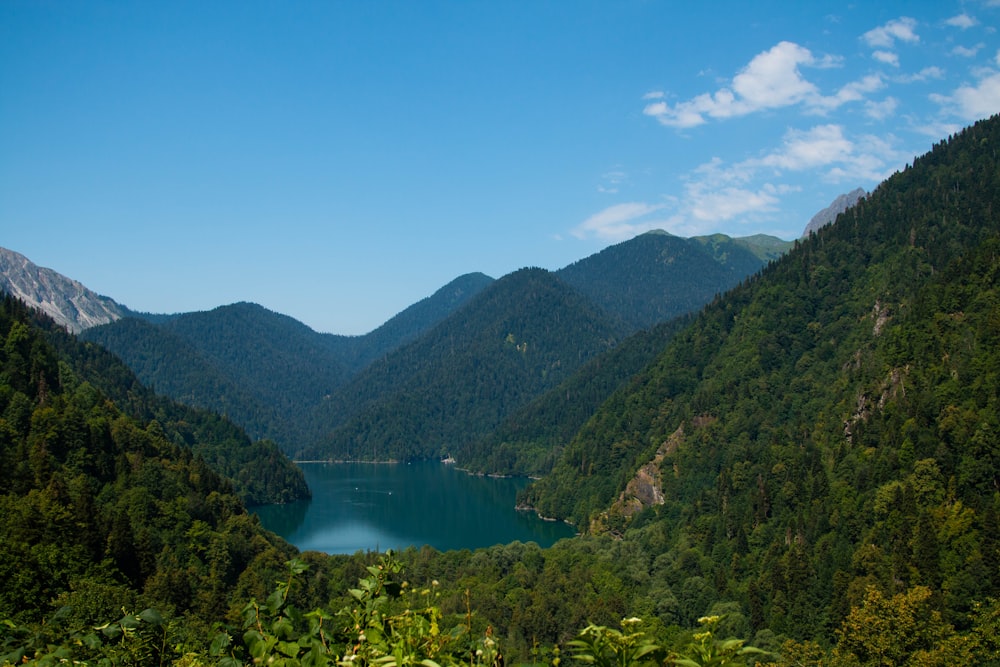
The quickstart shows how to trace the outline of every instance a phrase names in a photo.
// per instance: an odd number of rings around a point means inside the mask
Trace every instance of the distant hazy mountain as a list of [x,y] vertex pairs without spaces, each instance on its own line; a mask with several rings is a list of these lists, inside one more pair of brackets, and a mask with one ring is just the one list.
[[809,222],[803,232],[803,237],[808,237],[809,234],[816,231],[827,224],[834,222],[837,216],[845,211],[868,193],[863,188],[858,188],[850,192],[839,196],[827,207],[813,216]]
[[408,307],[376,329],[362,336],[337,336],[337,348],[344,363],[354,372],[361,370],[374,360],[394,349],[417,338],[449,315],[493,282],[493,278],[478,272],[460,276],[429,296]]
[[[765,256],[763,241],[743,242],[721,234],[690,239],[681,238],[662,231],[647,233],[613,246],[561,269],[556,274],[634,330],[647,327],[699,309],[716,295],[727,290],[764,266],[767,260],[757,254],[752,247]],[[761,237],[770,239],[769,249],[781,248],[779,254],[791,244],[772,237]]]
[[394,351],[369,366],[321,405],[319,420],[330,430],[317,446],[298,452],[301,457],[321,459],[421,459],[445,455],[472,438],[481,437],[496,427],[504,417],[573,374],[584,362],[614,346],[623,334],[622,325],[554,274],[542,269],[523,269],[497,280],[419,339]]
[[127,318],[80,332],[81,338],[101,345],[120,357],[146,385],[185,404],[210,410],[229,417],[244,428],[253,438],[269,438],[281,443],[296,439],[300,434],[294,412],[302,402],[314,402],[346,378],[346,369],[322,346],[322,337],[294,319],[279,315],[254,304],[241,303],[218,308],[208,312],[182,314],[158,324],[136,318]]
[[28,305],[44,312],[60,325],[75,333],[89,327],[114,321],[128,315],[128,310],[107,297],[96,294],[78,282],[47,268],[37,266],[24,256],[8,249],[0,248],[0,289],[20,299]]
[[461,276],[432,295],[412,305],[369,334],[361,336],[341,336],[316,332],[300,322],[252,303],[238,303],[203,312],[185,313],[163,318],[125,319],[83,331],[80,337],[104,346],[124,359],[143,382],[180,401],[229,416],[256,438],[271,438],[289,450],[300,448],[303,441],[312,439],[316,431],[311,421],[314,408],[358,371],[403,344],[417,338],[491,283],[493,279],[480,273]]

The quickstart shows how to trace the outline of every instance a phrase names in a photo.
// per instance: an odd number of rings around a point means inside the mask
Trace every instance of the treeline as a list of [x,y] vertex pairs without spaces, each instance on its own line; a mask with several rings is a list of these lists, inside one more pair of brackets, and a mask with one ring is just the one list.
[[611,246],[594,255],[578,261],[557,271],[556,275],[607,312],[625,324],[629,334],[696,311],[718,294],[726,291],[762,268],[767,263],[747,247],[745,241],[719,234],[711,237],[681,238],[659,231],[646,233],[628,241]]
[[[886,601],[924,587],[931,592],[924,604],[944,622],[964,630],[975,607],[1000,593],[1000,456],[998,423],[1000,387],[1000,221],[1000,170],[994,148],[1000,144],[1000,120],[993,118],[963,131],[920,159],[755,278],[708,306],[627,389],[612,396],[566,447],[552,474],[529,489],[524,500],[546,515],[570,519],[583,530],[609,531],[655,555],[646,565],[668,567],[660,604],[684,609],[688,599],[733,603],[745,614],[752,634],[766,631],[828,644],[872,588]],[[628,483],[653,460],[663,502],[629,513]]]
[[[48,341],[51,334],[33,323],[40,316],[6,295],[0,301],[0,519],[0,618],[33,625],[57,608],[75,624],[94,624],[108,619],[125,604],[154,603],[165,612],[190,615],[192,632],[201,629],[196,619],[223,619],[234,591],[260,591],[295,550],[261,530],[255,517],[247,514],[232,485],[189,446],[172,441],[183,436],[154,418],[140,422],[117,407],[110,397],[75,371],[70,359]],[[104,354],[79,346],[73,361],[94,368],[106,362]],[[70,348],[71,336],[61,342]]]
[[127,365],[100,346],[90,343],[83,343],[43,316],[29,310],[25,317],[41,331],[47,343],[53,347],[68,374],[77,383],[85,382],[97,389],[116,404],[125,414],[143,424],[156,420],[172,443],[190,448],[234,484],[235,492],[248,504],[284,503],[309,497],[309,491],[302,472],[283,455],[275,443],[267,440],[252,441],[242,429],[226,418],[203,409],[196,409],[159,395],[141,383]]
[[237,303],[208,311],[165,316],[140,315],[83,331],[80,337],[103,346],[122,358],[143,383],[180,402],[228,416],[256,439],[273,439],[290,452],[317,440],[318,434],[330,425],[315,423],[317,406],[354,374],[389,351],[416,338],[493,281],[483,274],[469,274],[449,283],[438,292],[401,312],[380,328],[363,336],[341,336],[315,332],[296,320],[250,303]]
[[629,336],[613,349],[590,360],[563,382],[505,418],[497,428],[480,440],[467,440],[451,450],[464,469],[481,473],[515,475],[535,477],[547,475],[561,456],[564,447],[603,403],[657,357],[671,337],[690,323],[690,317],[677,317],[669,321]]
[[541,269],[522,269],[494,282],[471,302],[412,343],[401,347],[370,365],[320,406],[317,422],[331,425],[324,438],[298,455],[307,459],[414,460],[444,457],[471,440],[478,440],[494,430],[506,416],[566,379],[588,360],[613,347],[623,335],[623,328],[591,302],[549,272]]

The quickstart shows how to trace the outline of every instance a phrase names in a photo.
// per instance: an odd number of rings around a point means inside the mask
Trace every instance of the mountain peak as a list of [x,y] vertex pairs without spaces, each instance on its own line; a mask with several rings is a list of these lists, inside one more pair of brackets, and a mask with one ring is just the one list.
[[77,281],[66,277],[50,269],[38,266],[20,253],[0,247],[0,288],[23,301],[30,306],[42,311],[73,333],[78,333],[87,328],[115,321],[127,315],[127,310],[109,298],[93,292]]
[[806,237],[828,224],[834,222],[837,216],[856,203],[867,194],[865,190],[859,187],[848,193],[842,194],[835,199],[828,207],[816,213],[807,225],[801,236]]

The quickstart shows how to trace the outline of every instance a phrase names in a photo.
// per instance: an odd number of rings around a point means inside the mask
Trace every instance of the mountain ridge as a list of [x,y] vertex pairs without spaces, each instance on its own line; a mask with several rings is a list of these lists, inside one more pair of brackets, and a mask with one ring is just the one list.
[[[195,406],[228,414],[256,438],[274,439],[288,452],[310,451],[326,431],[342,423],[317,409],[369,365],[427,334],[437,325],[454,316],[497,281],[480,273],[462,275],[362,337],[318,333],[296,320],[250,303],[233,304],[206,311],[143,318],[172,335],[158,340],[153,331],[120,320],[81,332],[83,339],[104,344],[128,361],[143,381]],[[696,239],[684,239],[662,232],[643,235],[609,248],[552,273],[623,325],[615,339],[692,311],[765,265],[759,248],[780,248],[790,245],[777,239],[737,241],[723,235]],[[345,406],[358,406],[356,395],[342,401]],[[175,363],[152,362],[170,357]],[[129,340],[128,331],[139,338]]]
[[57,323],[76,333],[90,327],[114,321],[128,315],[128,309],[118,304],[111,298],[97,294],[80,283],[53,270],[35,265],[25,256],[12,250],[0,248],[0,289],[43,311]]

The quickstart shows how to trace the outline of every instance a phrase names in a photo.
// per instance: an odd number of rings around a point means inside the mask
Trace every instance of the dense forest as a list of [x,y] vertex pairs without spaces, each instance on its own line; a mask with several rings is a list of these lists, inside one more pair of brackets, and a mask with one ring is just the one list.
[[579,291],[607,312],[622,321],[630,332],[649,327],[697,310],[713,298],[759,270],[766,263],[739,240],[724,235],[687,239],[658,231],[643,234],[631,240],[611,246],[594,255],[576,262],[555,272],[558,277]]
[[[520,271],[496,281],[478,272],[461,276],[362,337],[321,334],[294,320],[250,303],[231,304],[206,312],[124,319],[82,331],[81,338],[103,345],[121,357],[146,384],[179,401],[225,414],[256,438],[272,439],[289,455],[312,458],[431,458],[451,450],[467,452],[469,467],[483,465],[483,453],[469,444],[520,408],[571,374],[592,354],[564,354],[555,375],[547,375],[544,382],[525,381],[521,367],[504,363],[502,345],[519,328],[545,330],[541,342],[550,352],[575,345],[582,351],[590,343],[573,340],[573,322],[585,309],[593,322],[614,331],[613,341],[696,310],[786,250],[792,244],[763,235],[738,239],[720,235],[685,239],[661,232],[641,235],[565,267],[545,278],[563,284],[541,311],[529,288],[514,284]],[[393,427],[371,437],[380,444],[360,449],[353,443],[374,419],[382,423],[384,414],[393,414]],[[499,391],[470,391],[470,373],[504,388]],[[469,433],[448,433],[441,420],[467,420]],[[511,325],[490,340],[498,313],[490,309],[501,309]],[[396,389],[419,377],[424,389],[400,395]],[[384,370],[392,367],[393,380],[387,383]],[[499,471],[509,474],[521,471],[521,466]],[[477,339],[467,332],[481,330]]]
[[313,422],[315,409],[334,389],[345,384],[352,375],[395,348],[415,339],[489,285],[493,280],[482,274],[469,274],[456,279],[432,295],[408,308],[365,336],[341,336],[317,333],[298,321],[251,303],[232,304],[208,311],[165,316],[143,314],[84,330],[80,338],[99,344],[120,356],[145,384],[178,401],[226,415],[255,438],[266,438],[280,443],[288,452],[314,441],[321,428]]
[[320,406],[317,422],[330,424],[330,431],[318,444],[298,453],[300,458],[373,460],[442,458],[465,441],[489,434],[505,416],[565,379],[589,359],[613,347],[623,335],[623,330],[615,321],[551,273],[541,269],[524,269],[497,280],[465,307],[413,343],[397,349],[361,372]]
[[[1000,405],[1000,225],[992,210],[1000,193],[1000,118],[992,118],[943,141],[837,219],[675,329],[660,330],[631,351],[653,358],[629,379],[602,376],[597,357],[583,367],[590,376],[554,391],[607,387],[612,393],[601,405],[566,412],[581,425],[524,499],[546,514],[571,519],[583,534],[547,549],[516,543],[471,552],[410,549],[398,554],[331,557],[296,551],[262,529],[221,474],[166,420],[130,407],[134,377],[105,378],[106,389],[89,380],[82,360],[94,353],[11,298],[0,301],[0,569],[0,664],[262,664],[455,665],[546,664],[851,666],[1000,665]],[[560,430],[537,424],[524,432],[557,442]],[[546,281],[530,270],[519,276],[544,296]],[[529,339],[511,331],[514,358]]]

